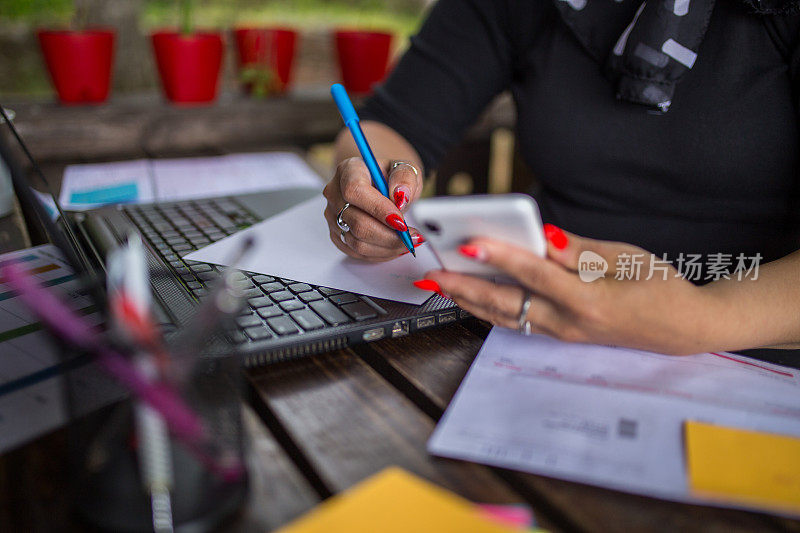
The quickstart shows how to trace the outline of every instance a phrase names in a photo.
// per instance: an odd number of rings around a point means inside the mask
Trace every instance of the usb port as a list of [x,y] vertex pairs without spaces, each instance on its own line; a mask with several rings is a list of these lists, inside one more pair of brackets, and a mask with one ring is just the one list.
[[402,337],[408,335],[409,331],[409,325],[408,321],[400,321],[394,323],[392,327],[391,334],[392,338]]
[[428,316],[426,317],[422,317],[417,319],[416,325],[417,329],[420,329],[432,326],[435,324],[435,316]]
[[362,339],[368,342],[378,340],[384,337],[384,328],[375,328],[365,331],[362,335]]
[[439,315],[439,324],[443,324],[455,321],[456,319],[456,311],[450,311],[452,312],[443,313]]

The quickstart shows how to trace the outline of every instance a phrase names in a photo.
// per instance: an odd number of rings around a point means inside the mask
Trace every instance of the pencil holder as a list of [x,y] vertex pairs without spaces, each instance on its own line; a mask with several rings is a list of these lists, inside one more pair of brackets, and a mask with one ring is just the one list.
[[241,506],[247,495],[247,478],[244,466],[244,442],[240,406],[240,372],[238,360],[228,355],[203,355],[194,360],[184,385],[178,388],[178,396],[200,424],[196,438],[188,439],[170,426],[165,442],[153,444],[154,435],[142,430],[153,411],[142,399],[120,387],[117,379],[110,378],[101,359],[69,371],[66,380],[68,405],[72,415],[70,452],[72,467],[72,497],[78,519],[103,530],[136,532],[169,529],[165,525],[171,522],[176,530],[211,531]]

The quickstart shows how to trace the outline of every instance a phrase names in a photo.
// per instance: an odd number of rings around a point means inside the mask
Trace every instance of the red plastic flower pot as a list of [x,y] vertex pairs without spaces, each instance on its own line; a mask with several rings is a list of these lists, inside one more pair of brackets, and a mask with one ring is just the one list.
[[152,34],[152,40],[158,71],[166,98],[172,102],[183,104],[198,104],[209,103],[216,99],[219,75],[222,63],[224,46],[222,34],[210,32],[195,33],[187,35],[172,31],[160,31]]
[[[261,68],[266,67],[270,68],[276,76],[273,90],[278,93],[284,93],[290,85],[298,32],[287,28],[239,28],[234,31],[235,40],[237,49],[237,60],[239,70],[249,67]],[[251,92],[253,83],[244,83],[243,87],[245,91]]]
[[349,93],[356,95],[362,95],[370,93],[374,84],[381,81],[386,75],[392,40],[392,35],[388,33],[378,32],[340,30],[335,32],[335,39],[341,72],[342,82]]
[[53,30],[39,30],[37,35],[48,70],[60,101],[65,104],[102,103],[108,98],[110,85],[115,35],[113,30],[98,30],[81,31]]

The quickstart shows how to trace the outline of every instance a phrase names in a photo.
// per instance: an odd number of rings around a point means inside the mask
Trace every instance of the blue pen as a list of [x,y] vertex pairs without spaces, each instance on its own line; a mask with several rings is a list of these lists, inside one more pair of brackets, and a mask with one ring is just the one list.
[[[370,173],[373,185],[386,197],[391,200],[386,180],[360,126],[359,118],[345,89],[341,84],[333,84],[331,88],[331,93],[345,124],[350,131],[365,163]],[[396,230],[406,248],[416,257],[415,250],[408,230],[404,231]]]

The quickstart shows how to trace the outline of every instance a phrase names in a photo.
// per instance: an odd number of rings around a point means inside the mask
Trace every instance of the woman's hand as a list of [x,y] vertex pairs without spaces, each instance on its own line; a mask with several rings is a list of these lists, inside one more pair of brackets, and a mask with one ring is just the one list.
[[[435,282],[443,293],[472,314],[499,326],[517,329],[526,289],[533,295],[527,317],[533,333],[543,333],[566,341],[609,344],[673,354],[690,354],[712,350],[715,336],[713,315],[718,303],[705,290],[680,277],[674,267],[640,248],[627,244],[593,240],[566,233],[552,225],[546,227],[549,242],[547,259],[501,241],[485,238],[475,239],[460,248],[463,255],[497,267],[512,277],[523,287],[497,284],[472,276],[442,271],[431,271],[425,277]],[[592,276],[580,276],[578,270],[600,272],[603,260],[608,265],[604,276],[586,282]],[[428,283],[428,290],[436,290],[435,285]],[[634,266],[641,265],[637,277]]]
[[[392,161],[384,159],[377,160],[388,179],[389,190],[394,202],[385,197],[372,185],[368,169],[360,157],[352,157],[344,160],[338,165],[334,176],[324,189],[323,193],[328,202],[324,214],[329,227],[331,241],[345,254],[358,259],[376,262],[390,260],[408,252],[395,231],[409,230],[414,247],[425,240],[415,228],[406,228],[402,215],[410,203],[419,197],[422,187],[421,171],[409,163],[398,164],[392,169]],[[342,219],[351,228],[343,234],[337,224],[337,215],[346,203],[350,204],[343,214]]]

